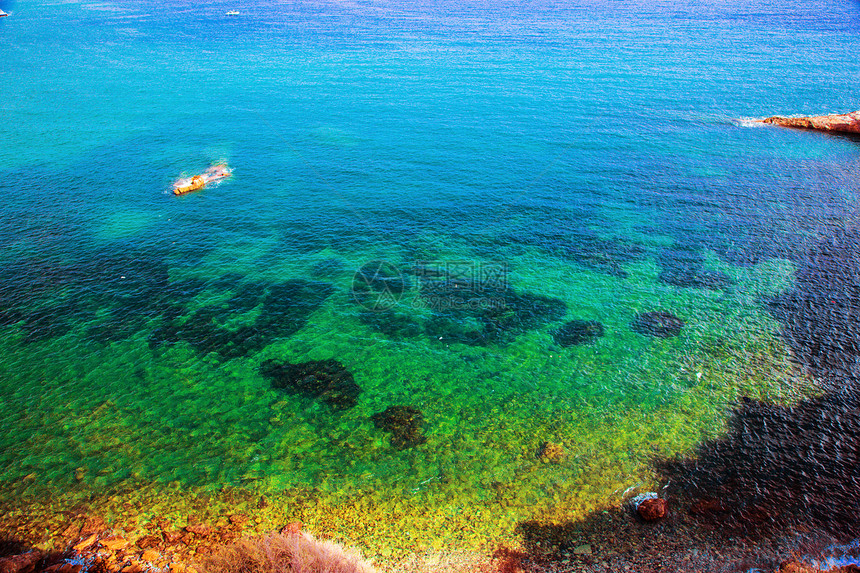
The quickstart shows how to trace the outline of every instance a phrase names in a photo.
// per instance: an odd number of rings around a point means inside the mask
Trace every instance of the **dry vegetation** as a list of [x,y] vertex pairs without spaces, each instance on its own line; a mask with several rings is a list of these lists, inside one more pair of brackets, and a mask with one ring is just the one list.
[[375,569],[363,558],[357,550],[346,548],[334,542],[319,540],[305,532],[272,533],[261,537],[242,539],[232,545],[225,547],[199,565],[200,573],[376,573]]

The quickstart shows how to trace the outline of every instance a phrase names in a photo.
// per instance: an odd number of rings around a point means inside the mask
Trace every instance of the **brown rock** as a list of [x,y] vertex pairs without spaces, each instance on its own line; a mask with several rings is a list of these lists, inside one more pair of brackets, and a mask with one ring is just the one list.
[[664,518],[667,514],[668,506],[666,499],[653,498],[642,501],[637,508],[637,512],[642,519],[646,521],[653,521]]
[[860,133],[860,110],[845,114],[837,114],[817,116],[786,117],[778,116],[769,117],[759,121],[763,123],[777,125],[785,127],[847,133]]
[[78,573],[82,570],[83,566],[82,564],[59,563],[46,568],[43,571],[43,573]]
[[247,522],[249,516],[242,514],[235,514],[229,516],[230,523],[236,526],[240,526]]
[[196,535],[203,537],[209,536],[212,532],[212,527],[208,525],[204,524],[198,524],[196,525],[190,525],[185,527],[185,530]]
[[33,571],[38,563],[42,558],[43,554],[37,550],[22,554],[6,557],[0,559],[0,573],[29,573]]
[[121,570],[121,573],[141,573],[143,570],[142,566],[138,563],[132,563]]
[[149,535],[140,538],[136,541],[136,545],[141,549],[145,549],[156,546],[161,542],[160,536],[154,535]]

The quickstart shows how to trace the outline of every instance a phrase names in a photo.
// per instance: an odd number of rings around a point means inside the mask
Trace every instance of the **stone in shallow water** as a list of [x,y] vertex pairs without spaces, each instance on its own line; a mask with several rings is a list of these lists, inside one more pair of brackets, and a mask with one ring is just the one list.
[[699,288],[713,290],[723,290],[732,284],[730,277],[723,272],[705,269],[706,262],[702,252],[702,246],[695,244],[680,244],[670,248],[664,249],[658,253],[657,261],[662,270],[658,278],[663,283],[686,288]]
[[663,338],[667,338],[679,335],[684,323],[681,319],[670,313],[665,311],[651,311],[638,314],[631,324],[631,329],[635,332],[639,334]]
[[347,409],[355,406],[361,389],[355,382],[352,374],[339,362],[332,359],[299,363],[282,362],[271,359],[263,362],[260,367],[260,371],[263,376],[271,381],[272,387],[307,396],[320,399],[324,402],[338,409]]
[[552,333],[555,342],[564,347],[579,345],[593,342],[598,338],[603,337],[605,332],[603,325],[599,321],[589,320],[577,320],[568,321],[558,330]]
[[426,442],[421,429],[424,419],[420,410],[409,406],[396,405],[388,407],[385,411],[375,414],[371,417],[376,427],[392,433],[391,443],[395,448],[403,450]]

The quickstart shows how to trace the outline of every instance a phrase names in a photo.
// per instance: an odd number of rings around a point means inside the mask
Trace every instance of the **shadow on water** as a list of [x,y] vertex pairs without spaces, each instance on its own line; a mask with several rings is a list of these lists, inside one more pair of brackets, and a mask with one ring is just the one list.
[[820,553],[828,543],[856,538],[860,531],[860,363],[860,230],[841,230],[829,236],[807,252],[797,272],[795,289],[767,303],[799,362],[822,383],[824,394],[789,407],[771,405],[744,398],[731,416],[726,437],[703,444],[692,458],[659,461],[656,468],[666,487],[661,495],[670,500],[669,516],[655,523],[646,523],[624,507],[593,514],[582,521],[556,525],[525,521],[518,526],[526,551],[498,556],[504,566],[522,566],[528,571],[551,570],[561,562],[572,562],[592,571],[616,570],[634,564],[637,571],[746,570],[774,570],[788,554]]
[[746,400],[733,412],[728,437],[701,446],[697,459],[668,462],[662,468],[666,475],[700,500],[693,509],[706,518],[714,518],[745,529],[790,523],[811,524],[841,534],[859,534],[860,490],[858,486],[860,463],[860,381],[857,361],[860,351],[860,231],[838,231],[811,250],[798,271],[795,289],[770,302],[770,310],[779,321],[796,358],[819,380],[826,390],[822,396],[787,408]]
[[[26,572],[57,571],[69,555],[56,551],[46,552],[38,550],[17,539],[5,536],[0,538],[0,571],[24,573]],[[82,568],[78,567],[78,571]]]

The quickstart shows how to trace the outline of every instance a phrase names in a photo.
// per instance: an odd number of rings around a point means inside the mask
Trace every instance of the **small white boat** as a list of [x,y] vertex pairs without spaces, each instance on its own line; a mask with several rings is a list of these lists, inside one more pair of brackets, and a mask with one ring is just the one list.
[[226,15],[231,16],[240,15],[240,12],[237,10],[231,10],[226,12]]
[[0,10],[0,17],[3,17],[8,16],[8,13],[7,13],[2,10]]

